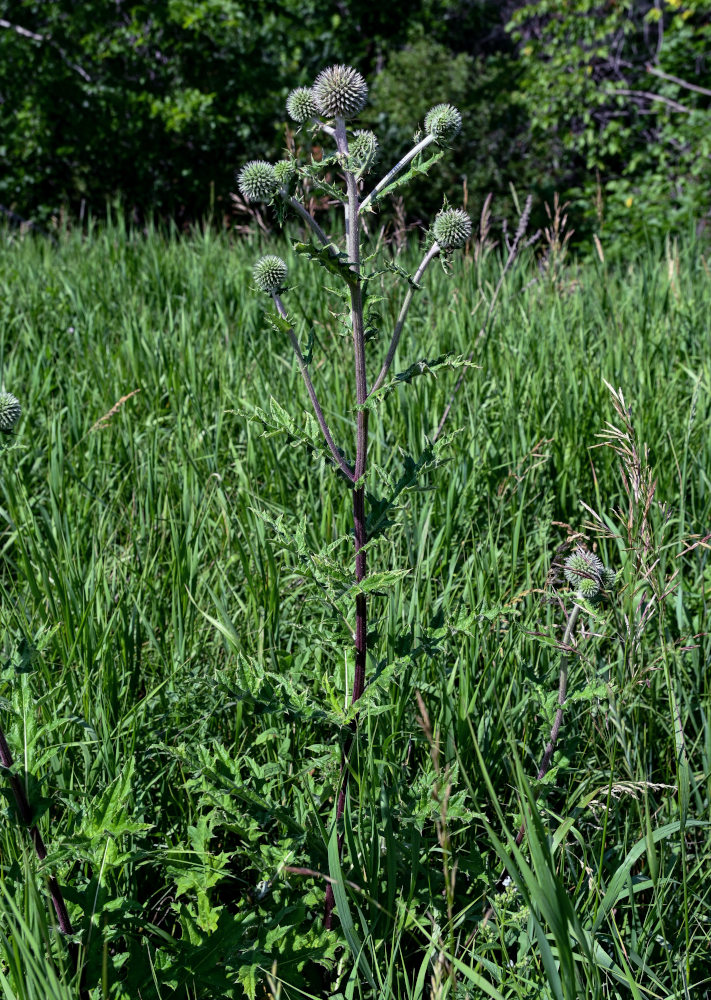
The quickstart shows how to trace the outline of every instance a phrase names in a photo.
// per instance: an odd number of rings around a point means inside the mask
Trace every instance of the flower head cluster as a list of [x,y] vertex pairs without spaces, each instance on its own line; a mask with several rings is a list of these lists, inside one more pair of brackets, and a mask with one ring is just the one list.
[[472,222],[467,213],[460,209],[447,209],[437,214],[432,229],[435,240],[443,250],[455,249],[463,246],[471,236],[472,228]]
[[5,392],[0,392],[0,432],[9,433],[13,430],[19,419],[22,411],[19,401],[13,394]]
[[283,289],[287,276],[288,271],[286,263],[279,257],[275,255],[265,255],[256,262],[253,268],[253,275],[255,283],[260,290],[268,294],[277,293]]
[[461,129],[462,121],[461,115],[457,108],[452,105],[444,103],[432,107],[428,112],[425,118],[425,130],[429,135],[433,136],[438,143],[446,143],[455,137]]
[[319,113],[328,118],[340,117],[346,119],[352,118],[358,115],[365,105],[368,92],[367,84],[361,74],[352,67],[344,65],[334,65],[322,71],[315,80],[312,90],[312,95]]
[[237,179],[239,189],[246,201],[265,202],[270,200],[278,184],[274,166],[266,161],[260,160],[251,160],[238,172]]
[[592,602],[596,602],[602,599],[614,586],[616,578],[615,572],[604,566],[601,560],[593,553],[578,545],[575,550],[567,559],[565,563],[564,572],[567,580],[576,590],[580,597]]
[[292,119],[298,123],[301,124],[317,116],[318,110],[315,103],[313,94],[311,88],[301,87],[291,91],[287,98],[286,107],[287,112]]

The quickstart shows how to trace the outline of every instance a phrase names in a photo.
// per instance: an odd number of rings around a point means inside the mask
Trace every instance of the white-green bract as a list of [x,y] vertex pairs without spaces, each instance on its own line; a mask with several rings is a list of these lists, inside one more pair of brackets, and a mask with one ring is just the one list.
[[7,433],[13,429],[20,418],[22,410],[19,401],[13,394],[3,391],[0,395],[0,431]]

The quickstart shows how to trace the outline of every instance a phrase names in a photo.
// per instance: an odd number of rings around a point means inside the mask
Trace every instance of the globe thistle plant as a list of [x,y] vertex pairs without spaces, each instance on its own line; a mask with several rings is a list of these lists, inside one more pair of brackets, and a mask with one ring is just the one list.
[[259,290],[268,294],[277,293],[283,291],[288,272],[286,263],[279,257],[275,255],[265,255],[256,262],[253,269],[254,280]]
[[367,100],[368,90],[366,82],[360,73],[352,67],[343,65],[334,65],[322,71],[317,77],[312,90],[313,98],[319,113],[330,119],[350,119],[356,117],[363,109]]
[[467,213],[460,209],[447,209],[438,214],[432,228],[434,238],[443,250],[451,250],[463,247],[471,236],[472,230],[472,222]]
[[286,107],[287,112],[292,119],[298,123],[301,124],[317,116],[318,112],[311,88],[301,87],[291,91],[287,98]]
[[613,571],[605,567],[601,560],[593,553],[579,545],[566,561],[564,568],[564,573],[567,580],[575,589],[580,597],[591,602],[596,602],[602,599],[614,586],[616,575]]
[[260,160],[249,161],[239,172],[237,178],[239,189],[246,201],[251,202],[266,202],[270,201],[278,185],[278,182],[274,166],[266,161]]
[[[461,115],[450,105],[437,105],[428,116],[426,134],[363,196],[363,179],[377,162],[378,140],[374,131],[351,129],[348,124],[364,109],[368,93],[367,83],[355,68],[338,64],[322,70],[311,87],[292,90],[287,100],[287,112],[297,123],[310,122],[312,128],[330,138],[335,148],[317,163],[288,160],[274,166],[261,160],[251,160],[238,174],[239,189],[248,201],[273,201],[280,204],[280,221],[292,210],[309,229],[314,242],[295,242],[294,249],[305,263],[310,259],[323,267],[330,293],[334,278],[341,281],[345,323],[351,327],[353,350],[353,396],[357,407],[350,418],[339,420],[339,425],[355,424],[355,440],[348,449],[336,445],[312,380],[310,366],[281,299],[288,271],[282,258],[267,254],[254,263],[254,285],[273,300],[273,325],[288,337],[331,462],[348,485],[352,505],[354,549],[354,666],[350,699],[351,707],[357,704],[365,688],[369,636],[366,593],[366,548],[369,538],[366,516],[366,483],[370,470],[368,464],[369,418],[377,405],[395,357],[411,303],[431,260],[463,246],[472,233],[471,220],[463,210],[447,208],[437,217],[421,263],[411,276],[398,269],[394,280],[408,279],[397,320],[386,337],[387,351],[374,368],[366,350],[365,289],[389,269],[370,264],[371,257],[361,258],[361,246],[365,236],[364,213],[373,211],[396,182],[400,185],[416,173],[402,174],[412,160],[422,155],[429,145],[451,139],[461,127]],[[319,186],[343,207],[345,235],[341,238],[326,233],[297,194],[302,180],[309,191]],[[340,822],[345,808],[348,773],[345,762],[356,734],[357,714],[352,708],[349,736],[342,748],[342,777],[336,800],[336,819]],[[332,886],[327,887],[324,925],[332,926],[334,902]],[[442,155],[438,150],[426,160],[418,160],[416,174],[425,174]]]
[[20,404],[18,400],[13,394],[6,392],[0,392],[0,432],[7,434],[12,432],[20,417],[22,412]]
[[461,115],[457,108],[449,104],[437,104],[427,112],[424,123],[426,133],[434,139],[437,143],[444,144],[452,140],[460,132],[462,123]]

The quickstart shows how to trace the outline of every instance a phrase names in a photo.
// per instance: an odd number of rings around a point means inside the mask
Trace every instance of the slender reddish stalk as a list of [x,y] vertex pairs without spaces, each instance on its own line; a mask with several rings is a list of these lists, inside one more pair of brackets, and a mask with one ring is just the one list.
[[[365,547],[367,540],[365,509],[365,486],[363,482],[367,466],[368,430],[368,412],[364,407],[368,396],[365,359],[365,341],[360,273],[360,232],[357,182],[352,172],[346,170],[347,202],[345,208],[347,254],[354,274],[350,283],[351,316],[352,322],[357,412],[356,458],[354,474],[353,511],[355,550],[355,576],[357,584],[364,580],[367,572]],[[366,595],[361,592],[356,595],[355,666],[351,705],[358,701],[364,691],[367,654],[367,608]],[[351,734],[343,746],[341,765],[341,778],[336,813],[336,823],[340,821],[344,813],[348,781],[347,763],[353,743],[357,723],[355,719],[351,725]],[[326,929],[332,928],[335,900],[332,886],[329,882],[326,893],[323,923]],[[348,147],[345,122],[337,118],[335,132],[336,142],[340,153],[347,157]],[[343,833],[338,838],[338,851],[341,856],[343,844]]]
[[[19,816],[22,821],[29,829],[30,836],[39,860],[44,861],[47,856],[47,851],[39,830],[32,820],[32,811],[22,783],[18,777],[12,773],[13,758],[4,734],[0,727],[0,765],[7,770],[7,777],[12,790]],[[48,878],[48,886],[51,899],[57,916],[59,929],[64,935],[70,935],[74,933],[61,890],[55,875],[50,874]]]

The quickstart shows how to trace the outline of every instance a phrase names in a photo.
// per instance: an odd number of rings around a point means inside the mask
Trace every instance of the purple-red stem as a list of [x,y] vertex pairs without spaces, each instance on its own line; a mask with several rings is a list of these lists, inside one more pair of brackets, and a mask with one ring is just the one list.
[[[23,823],[27,826],[39,861],[44,861],[47,856],[47,851],[39,830],[32,820],[32,811],[22,783],[18,777],[12,773],[13,760],[11,752],[3,731],[0,727],[0,763],[7,771],[7,777],[14,796],[18,814]],[[64,935],[70,935],[74,933],[60,887],[55,876],[51,873],[48,878],[49,893],[57,916],[59,929]]]
[[[358,193],[356,179],[350,171],[346,171],[347,196],[346,215],[346,236],[348,257],[354,275],[349,285],[350,291],[355,373],[357,413],[356,459],[354,472],[353,513],[355,548],[355,583],[361,583],[366,577],[366,549],[365,486],[363,480],[367,466],[368,428],[368,412],[364,407],[368,396],[365,359],[365,342],[360,274],[360,237]],[[356,596],[355,666],[351,705],[358,701],[364,691],[367,654],[367,605],[365,593],[359,592]],[[344,813],[348,781],[348,761],[357,724],[355,718],[351,724],[351,733],[343,746],[341,758],[341,777],[336,812],[336,823],[340,821]],[[332,929],[335,899],[331,882],[326,891],[323,924],[326,929]],[[347,157],[348,147],[345,123],[342,119],[336,119],[335,137],[339,152]],[[338,835],[338,852],[341,857],[343,843],[343,834]]]

